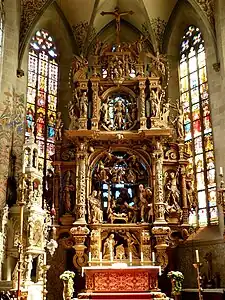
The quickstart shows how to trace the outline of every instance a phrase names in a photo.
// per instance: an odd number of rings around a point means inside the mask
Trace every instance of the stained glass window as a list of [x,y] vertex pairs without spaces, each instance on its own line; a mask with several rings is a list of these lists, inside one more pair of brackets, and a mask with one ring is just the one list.
[[57,99],[58,73],[58,65],[57,61],[58,57],[53,39],[46,30],[38,30],[31,40],[30,44],[28,64],[28,76],[27,99],[26,128],[25,136],[27,137],[34,136],[35,140],[39,147],[40,164],[39,166],[43,171],[45,176],[47,170],[52,168],[51,163],[51,157],[54,153],[55,147],[54,142]]
[[218,214],[216,204],[216,189],[215,162],[213,144],[212,128],[210,112],[210,106],[207,75],[204,42],[200,29],[194,26],[189,26],[182,38],[180,56],[180,84],[181,100],[184,110],[184,119],[185,141],[186,150],[190,156],[188,170],[188,176],[192,176],[197,193],[197,199],[198,205],[197,209],[192,209],[190,213],[189,221],[191,225],[203,227],[209,224],[215,224],[218,220]]

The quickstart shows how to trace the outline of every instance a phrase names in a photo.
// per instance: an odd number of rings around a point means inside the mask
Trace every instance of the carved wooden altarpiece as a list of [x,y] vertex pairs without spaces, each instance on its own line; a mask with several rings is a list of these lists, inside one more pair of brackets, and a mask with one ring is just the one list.
[[[188,214],[192,203],[186,193],[186,169],[188,157],[185,152],[183,137],[183,114],[179,101],[171,103],[167,97],[168,60],[161,54],[151,55],[147,52],[143,38],[131,44],[121,43],[114,45],[104,44],[98,40],[91,56],[87,58],[74,57],[70,75],[73,86],[73,99],[67,104],[70,126],[58,134],[54,164],[54,204],[59,222],[57,236],[66,249],[74,248],[73,264],[80,273],[83,266],[108,266],[116,262],[131,263],[135,266],[157,264],[163,269],[168,265],[168,249],[188,237]],[[61,131],[61,125],[56,127],[56,131]]]

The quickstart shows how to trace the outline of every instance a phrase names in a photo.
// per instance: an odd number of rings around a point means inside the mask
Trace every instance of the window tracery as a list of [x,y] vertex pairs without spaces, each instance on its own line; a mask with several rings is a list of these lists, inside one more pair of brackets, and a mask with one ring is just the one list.
[[58,77],[58,56],[53,39],[46,30],[38,30],[31,40],[30,45],[28,63],[28,75],[27,98],[26,128],[25,137],[28,138],[33,136],[39,148],[39,161],[40,163],[39,168],[41,168],[45,175],[47,170],[52,169],[51,162],[51,157],[54,153],[55,149],[54,140],[55,142],[55,128],[57,99]]
[[189,26],[182,39],[180,53],[180,83],[181,101],[184,111],[184,120],[185,142],[186,150],[190,156],[188,170],[188,176],[194,178],[194,184],[197,191],[197,199],[198,207],[191,210],[189,220],[190,224],[195,225],[204,226],[210,224],[215,224],[218,220],[218,216],[216,204],[216,187],[215,162],[213,140],[211,119],[206,62],[204,42],[200,29],[194,26]]

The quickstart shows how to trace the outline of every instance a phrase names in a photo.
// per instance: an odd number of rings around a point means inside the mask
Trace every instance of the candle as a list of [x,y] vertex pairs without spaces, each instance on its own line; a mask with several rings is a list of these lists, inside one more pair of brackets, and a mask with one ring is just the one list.
[[113,261],[113,251],[111,251],[110,254],[110,260]]
[[141,262],[143,262],[143,252],[141,252]]
[[46,265],[47,263],[46,252],[44,252],[43,255],[43,264]]
[[102,252],[100,252],[100,264],[102,264]]
[[220,167],[220,174],[219,175],[223,176],[223,167]]
[[152,263],[155,263],[155,252],[152,252]]
[[198,264],[199,262],[199,251],[197,250],[195,250],[196,254],[196,260]]
[[129,252],[129,261],[131,265],[132,263],[132,252]]
[[91,262],[91,252],[89,252],[89,262]]

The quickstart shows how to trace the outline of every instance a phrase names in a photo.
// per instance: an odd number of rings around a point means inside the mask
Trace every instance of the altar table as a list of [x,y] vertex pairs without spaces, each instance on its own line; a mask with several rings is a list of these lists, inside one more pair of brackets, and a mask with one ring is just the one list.
[[86,281],[85,287],[87,292],[135,292],[158,291],[158,275],[161,274],[161,266],[129,266],[125,267],[103,266],[93,266],[91,267],[84,267],[82,271],[86,276]]
[[85,285],[86,293],[82,293],[78,295],[78,299],[156,299],[154,298],[162,299],[166,299],[166,297],[158,288],[158,275],[161,275],[161,266],[115,266],[111,266],[97,266],[83,267],[82,271],[82,275],[85,275]]

